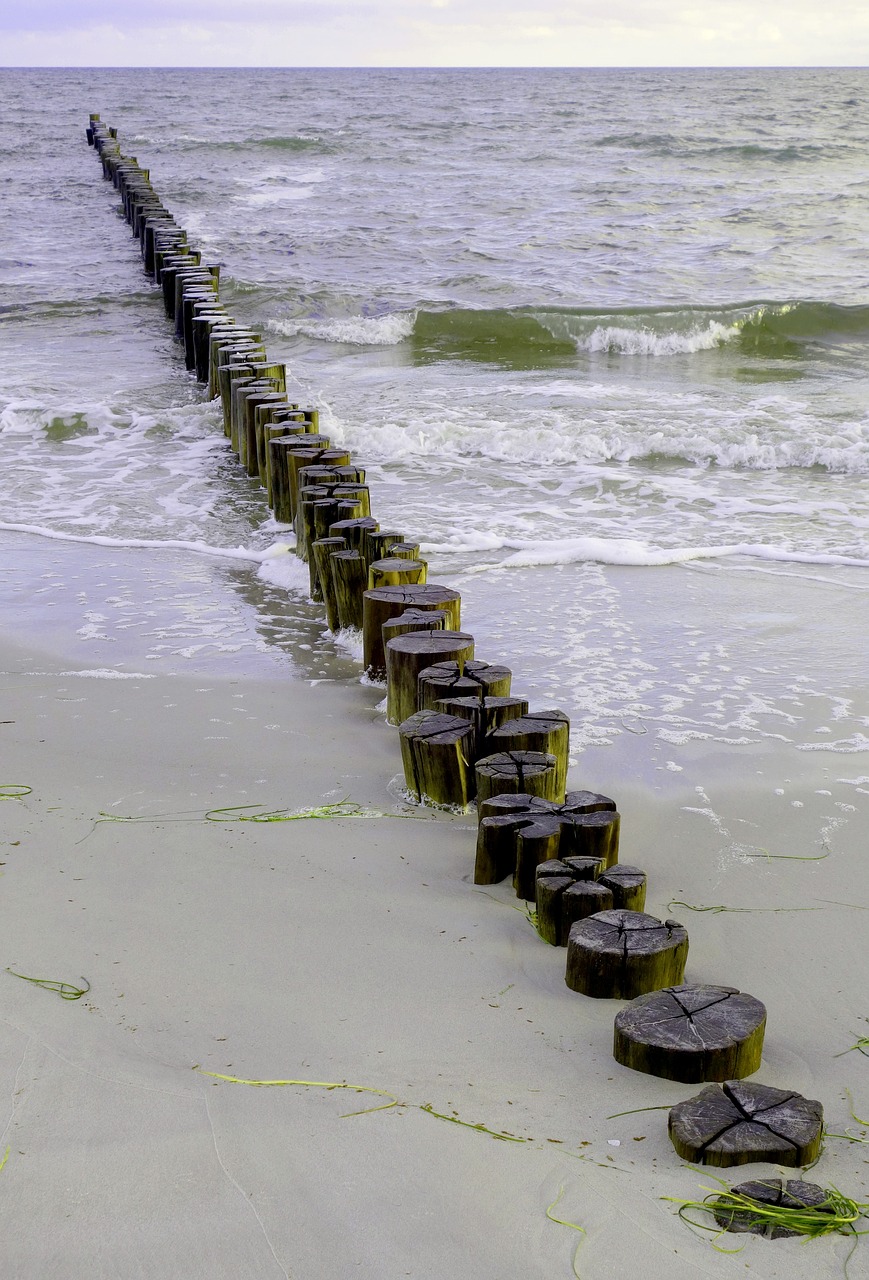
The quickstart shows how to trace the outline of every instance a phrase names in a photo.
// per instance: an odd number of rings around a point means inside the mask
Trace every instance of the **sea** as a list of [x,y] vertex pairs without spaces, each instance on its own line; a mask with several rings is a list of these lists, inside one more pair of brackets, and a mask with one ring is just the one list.
[[320,409],[322,430],[365,465],[380,526],[420,542],[431,580],[458,587],[478,657],[512,666],[516,693],[571,714],[574,757],[598,784],[615,757],[659,787],[704,752],[752,775],[770,759],[769,790],[797,806],[801,764],[821,759],[840,807],[869,794],[869,125],[867,69],[151,70],[0,70],[4,125],[0,146],[0,605],[5,633],[64,655],[77,671],[105,678],[158,673],[353,681],[360,676],[358,637],[330,635],[284,528],[228,452],[216,409],[184,365],[156,292],[84,132],[89,111],[99,111],[209,261],[221,263],[221,297],[236,318],[262,330],[272,359],[286,361],[293,399]]

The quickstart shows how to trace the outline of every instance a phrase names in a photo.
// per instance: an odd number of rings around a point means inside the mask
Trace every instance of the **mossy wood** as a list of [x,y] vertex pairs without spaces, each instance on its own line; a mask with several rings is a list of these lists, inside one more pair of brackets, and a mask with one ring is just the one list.
[[340,629],[354,628],[358,630],[362,624],[362,595],[365,585],[365,563],[357,550],[350,550],[334,552],[330,557],[330,564],[335,602]]
[[471,720],[475,727],[476,751],[477,756],[488,753],[484,748],[485,736],[494,728],[508,719],[524,715],[528,709],[528,700],[510,696],[494,696],[481,698],[477,696],[454,696],[438,700],[434,705],[434,709]]
[[395,557],[373,561],[368,568],[368,589],[391,586],[425,584],[428,564],[423,561],[403,559]]
[[286,460],[288,484],[290,497],[291,520],[295,515],[299,483],[299,475],[304,467],[315,461],[322,464],[339,465],[349,463],[351,456],[349,452],[340,449],[324,448],[319,450],[311,449],[310,441],[314,438],[308,435],[300,438],[317,457],[306,457],[303,449],[290,450]]
[[[803,1234],[785,1225],[780,1225],[770,1213],[769,1209],[780,1208],[788,1210],[816,1210],[821,1213],[833,1213],[829,1192],[818,1184],[796,1179],[769,1178],[761,1181],[746,1181],[730,1188],[729,1193],[709,1202],[715,1220],[722,1229],[736,1233],[750,1233],[773,1239],[794,1237]],[[737,1196],[746,1204],[735,1204],[732,1198]]]
[[588,812],[566,811],[564,806],[559,806],[561,829],[560,857],[580,856],[596,858],[601,864],[602,870],[618,862],[621,816],[616,811],[604,810]]
[[561,931],[569,946],[570,932],[574,925],[587,919],[613,910],[613,899],[611,891],[597,880],[575,881],[561,896],[560,908],[562,916]]
[[563,712],[556,709],[532,713],[505,722],[493,730],[488,739],[489,751],[520,750],[543,751],[554,756],[557,763],[557,789],[562,796],[566,788],[569,745],[569,717]]
[[558,796],[556,781],[556,762],[554,757],[546,753],[531,751],[512,751],[496,753],[478,760],[476,767],[476,782],[478,805],[497,795],[527,793],[555,802],[563,799],[563,793]]
[[[252,399],[254,404],[259,403],[262,397],[282,394],[276,390],[276,381],[266,379],[241,379],[236,380],[232,387],[231,394],[230,439],[231,447],[237,454],[242,467],[250,474],[248,466],[248,401]],[[258,468],[253,474],[258,475]]]
[[240,440],[244,445],[244,462],[248,475],[263,483],[261,472],[257,438],[256,415],[260,408],[270,408],[287,403],[286,392],[273,391],[244,396],[243,420],[240,424]]
[[399,729],[403,767],[407,788],[422,803],[428,801],[438,805],[450,805],[464,809],[473,798],[474,775],[469,757],[473,728],[467,721],[431,711],[416,712],[400,724]]
[[315,540],[312,546],[314,564],[316,568],[319,591],[325,608],[327,627],[334,633],[340,629],[337,601],[330,560],[331,555],[347,549],[345,540],[340,537]]
[[615,864],[602,871],[599,877],[599,882],[612,892],[614,908],[637,912],[642,912],[645,905],[647,881],[646,874],[638,867],[626,864]]
[[293,512],[290,491],[290,457],[298,452],[304,452],[306,463],[314,462],[325,453],[329,442],[325,437],[306,435],[298,436],[283,436],[270,439],[268,443],[269,462],[268,467],[271,478],[271,505],[277,522],[289,525],[293,523]]
[[515,827],[515,855],[513,877],[513,886],[517,897],[527,900],[534,900],[536,891],[535,886],[536,872],[539,865],[558,857],[561,834],[560,820],[550,814],[543,814],[535,821]]
[[427,583],[416,586],[385,587],[366,591],[364,599],[363,648],[363,666],[370,678],[381,679],[385,677],[386,663],[382,629],[384,623],[412,608],[422,611],[442,610],[448,617],[447,629],[460,631],[460,596],[458,592],[440,584]]
[[753,1074],[760,1066],[767,1011],[758,999],[729,987],[695,984],[682,984],[641,996],[616,1015],[614,1032],[614,1056],[621,1064],[646,1073],[689,1083],[740,1078]]
[[[382,633],[384,649],[390,640],[404,634],[420,632],[440,631],[446,629],[448,620],[445,610],[435,610],[427,611],[416,609],[408,609],[396,617],[390,619],[382,625]],[[449,714],[445,708],[439,708]]]
[[[594,998],[632,1000],[645,993],[681,983],[688,952],[688,931],[675,920],[662,921],[646,913],[605,909],[585,919],[581,919],[569,929],[567,948],[566,983],[573,990]],[[596,887],[612,901],[611,892],[596,882]],[[577,890],[566,891],[565,897]]]
[[419,543],[410,541],[400,541],[392,544],[389,549],[390,556],[394,558],[400,558],[414,560],[418,559],[420,551],[420,547]]
[[571,858],[546,861],[537,866],[535,882],[536,928],[541,937],[552,945],[566,946],[569,929],[569,924],[565,927],[561,904],[562,894],[578,882],[592,883],[600,870],[600,862],[591,858]]
[[397,532],[379,531],[367,538],[364,554],[369,565],[374,561],[390,557],[390,550],[391,546],[402,541],[403,535]]
[[[435,708],[438,701],[446,698],[475,697],[481,700],[488,697],[510,697],[512,674],[509,668],[476,660],[460,670],[455,663],[447,662],[435,663],[420,674],[419,708]],[[495,749],[491,748],[485,754],[491,754]]]
[[[364,540],[369,531],[376,531],[379,527],[378,523],[372,516],[362,517],[357,516],[337,521],[332,524],[329,529],[329,536],[341,536],[345,538],[350,548],[358,551],[364,563],[364,557],[362,551]],[[366,570],[365,581],[367,586],[367,572]]]
[[387,697],[387,721],[397,726],[418,710],[417,696],[419,672],[430,664],[437,655],[462,664],[473,659],[474,639],[470,634],[449,629],[430,632],[412,632],[393,638],[386,647]]
[[821,1103],[794,1092],[738,1079],[728,1079],[721,1085],[710,1085],[693,1098],[677,1104],[670,1110],[668,1127],[671,1140],[679,1156],[687,1161],[720,1167],[766,1162],[788,1167],[812,1165],[820,1153],[823,1130],[823,1109]]

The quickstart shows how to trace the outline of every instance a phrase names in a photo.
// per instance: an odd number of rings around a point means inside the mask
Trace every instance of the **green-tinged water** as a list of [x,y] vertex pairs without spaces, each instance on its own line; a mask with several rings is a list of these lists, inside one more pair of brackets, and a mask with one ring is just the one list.
[[[574,712],[576,748],[647,735],[654,769],[696,739],[736,752],[772,742],[812,751],[828,739],[840,756],[866,752],[867,705],[859,689],[869,567],[869,315],[864,264],[869,225],[869,132],[864,111],[866,71],[135,71],[2,71],[7,126],[0,152],[4,202],[0,449],[6,604],[99,662],[245,669],[277,658],[316,678],[352,670],[305,599],[306,570],[287,555],[262,556],[284,538],[256,489],[230,464],[215,412],[181,364],[160,305],[82,133],[88,110],[99,110],[150,174],[167,207],[222,270],[221,296],[238,319],[265,331],[271,358],[287,361],[296,398],[319,408],[323,429],[366,465],[378,518],[422,543],[433,577],[461,587],[480,653],[509,663],[541,702]],[[130,590],[119,593],[98,568],[115,549],[121,578],[144,557]],[[44,571],[48,613],[32,592],[33,555],[56,559]],[[177,587],[191,556],[192,596]]]

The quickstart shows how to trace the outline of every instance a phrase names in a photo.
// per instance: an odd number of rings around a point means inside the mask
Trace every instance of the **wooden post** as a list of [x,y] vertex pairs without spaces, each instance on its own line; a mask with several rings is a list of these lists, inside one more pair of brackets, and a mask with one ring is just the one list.
[[431,663],[433,656],[447,656],[461,665],[473,658],[474,646],[473,637],[466,633],[448,630],[408,633],[390,640],[386,648],[387,692],[387,722],[398,726],[417,711],[418,673]]
[[415,608],[423,611],[442,610],[447,613],[451,630],[460,631],[460,596],[458,592],[442,585],[427,583],[423,585],[390,587],[366,590],[364,598],[363,663],[366,674],[372,679],[384,679],[386,671],[386,663],[382,632],[383,623],[403,613],[406,608]]
[[614,908],[638,912],[642,912],[645,905],[647,878],[645,872],[634,866],[626,864],[615,864],[602,871],[599,878],[601,884],[612,892]]
[[750,1075],[759,1069],[766,1021],[766,1010],[760,1001],[733,988],[713,985],[684,984],[638,997],[616,1016],[614,1035],[614,1056],[621,1064],[649,1074],[689,1083],[713,1080],[728,1080]]
[[365,550],[366,561],[369,565],[375,561],[388,557],[391,546],[402,541],[403,535],[391,532],[378,531],[367,539]]
[[268,443],[269,457],[269,470],[271,478],[271,503],[276,521],[290,526],[293,522],[293,509],[290,484],[291,461],[295,453],[304,452],[306,462],[316,461],[326,450],[329,441],[324,437],[304,435],[273,438]]
[[350,549],[332,554],[330,560],[333,588],[340,629],[362,629],[362,597],[366,581],[364,561],[358,551]]
[[475,757],[486,754],[483,743],[491,730],[508,719],[524,715],[528,709],[528,700],[510,696],[479,697],[475,696],[460,696],[441,699],[435,702],[434,709],[447,714],[458,715],[471,721],[475,729]]
[[347,549],[345,540],[341,537],[327,538],[315,540],[311,545],[321,595],[325,607],[327,626],[334,633],[340,629],[337,600],[331,567],[330,556],[336,552]]
[[429,711],[412,714],[400,724],[399,733],[405,779],[408,790],[421,803],[451,806],[464,810],[473,796],[473,771],[469,764],[467,749],[472,729],[466,720]]
[[478,804],[500,794],[531,794],[557,803],[563,800],[563,794],[558,793],[556,778],[556,759],[547,753],[532,751],[511,751],[493,754],[478,761],[476,767],[476,784]]
[[727,1079],[723,1085],[710,1085],[695,1097],[674,1105],[669,1114],[669,1133],[677,1153],[687,1161],[722,1167],[758,1162],[773,1163],[787,1167],[804,1167],[815,1163],[820,1156],[823,1134],[823,1108],[819,1101],[806,1098],[796,1092],[736,1079]]
[[493,730],[488,739],[489,751],[494,752],[508,750],[528,750],[543,751],[555,756],[557,764],[556,787],[561,796],[565,792],[568,766],[569,720],[564,711],[552,710],[531,713],[525,716],[507,721]]
[[481,700],[488,697],[506,697],[510,695],[512,674],[508,668],[476,660],[471,663],[466,663],[461,670],[453,663],[447,662],[435,663],[420,674],[420,687],[419,694],[420,708],[435,707],[439,699],[459,697],[475,697]]
[[[566,982],[571,989],[596,998],[631,1000],[645,993],[681,983],[688,952],[688,934],[684,927],[674,920],[661,921],[645,913],[611,910],[604,910],[586,919],[581,919],[571,927],[568,938]],[[610,894],[600,885],[600,892]]]
[[427,566],[425,562],[395,558],[388,558],[372,562],[368,571],[368,589],[372,589],[409,584],[425,584]]
[[[445,630],[447,623],[447,615],[445,611],[441,610],[426,611],[417,609],[408,609],[396,617],[390,619],[382,625],[384,652],[389,640],[404,634],[419,632]],[[445,711],[444,707],[437,710]]]

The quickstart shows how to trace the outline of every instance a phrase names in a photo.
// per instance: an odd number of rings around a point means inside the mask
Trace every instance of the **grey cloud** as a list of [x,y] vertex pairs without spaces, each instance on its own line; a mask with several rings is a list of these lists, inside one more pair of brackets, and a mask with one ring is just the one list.
[[136,6],[122,7],[114,0],[80,0],[72,6],[68,0],[33,0],[28,5],[0,5],[0,29],[10,32],[59,32],[72,30],[83,31],[99,26],[109,26],[125,32],[191,23],[210,27],[219,24],[258,26],[269,23],[323,25],[353,17],[373,16],[384,7],[375,0],[283,0],[260,0],[253,6],[238,0],[145,0]]

